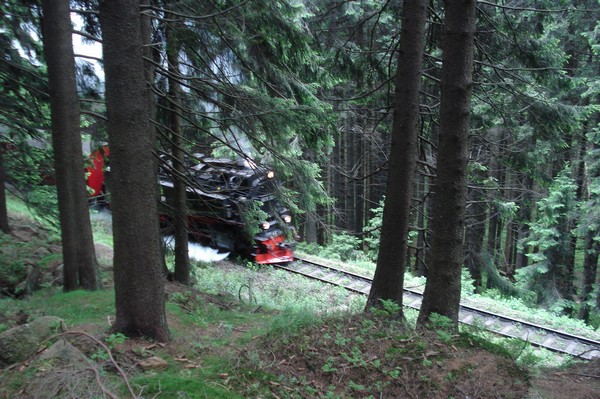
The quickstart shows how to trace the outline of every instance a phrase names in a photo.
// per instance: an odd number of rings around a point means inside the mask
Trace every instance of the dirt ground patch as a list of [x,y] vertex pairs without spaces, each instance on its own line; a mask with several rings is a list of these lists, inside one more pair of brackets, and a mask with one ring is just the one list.
[[556,369],[546,370],[538,376],[533,379],[530,394],[530,399],[596,399],[600,398],[600,358],[595,360],[579,364],[559,370]]
[[464,335],[436,334],[417,334],[393,322],[361,316],[351,319],[331,320],[320,326],[314,326],[289,335],[284,334],[276,339],[267,337],[244,349],[241,354],[247,366],[259,364],[261,369],[275,375],[281,376],[281,384],[272,385],[273,397],[402,398],[524,398],[528,396],[529,382],[528,373],[520,368],[509,358],[482,348],[478,342]]

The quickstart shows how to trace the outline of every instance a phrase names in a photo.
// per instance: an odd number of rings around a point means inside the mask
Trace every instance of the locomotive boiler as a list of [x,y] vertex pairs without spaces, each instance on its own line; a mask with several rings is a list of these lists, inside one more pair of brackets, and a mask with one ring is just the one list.
[[[265,167],[259,166],[248,160],[239,160],[219,159],[206,157],[196,154],[185,158],[185,174],[174,174],[169,153],[160,156],[159,176],[160,194],[160,223],[163,234],[168,235],[172,233],[174,211],[174,185],[173,176],[177,175],[185,184],[188,210],[186,217],[190,241],[218,250],[251,259],[260,264],[292,262],[294,257],[295,230],[292,223],[292,216],[288,209],[281,204],[276,195],[279,185],[273,170]],[[90,154],[91,165],[87,168],[88,183],[91,199],[104,201],[109,190],[106,169],[108,148],[104,147]]]

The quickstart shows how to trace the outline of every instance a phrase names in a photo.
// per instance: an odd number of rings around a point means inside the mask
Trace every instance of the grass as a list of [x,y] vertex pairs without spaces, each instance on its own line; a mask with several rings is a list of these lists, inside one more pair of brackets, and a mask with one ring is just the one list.
[[[462,301],[477,307],[533,323],[548,326],[567,332],[584,336],[588,338],[600,341],[600,327],[593,327],[598,324],[586,325],[583,321],[549,309],[537,308],[519,298],[502,296],[497,290],[487,290],[482,294],[477,294],[468,275],[465,270],[462,285]],[[375,264],[363,261],[355,263],[351,262],[343,262],[322,258],[313,254],[302,253],[307,259],[327,264],[370,277],[374,274]],[[425,288],[426,279],[422,277],[416,277],[409,273],[405,273],[404,287],[421,291]],[[600,318],[597,313],[592,312],[592,319]]]
[[[168,283],[166,311],[173,341],[165,346],[139,339],[115,340],[108,333],[108,320],[114,319],[114,293],[110,290],[92,292],[80,291],[65,293],[56,288],[45,288],[24,300],[0,299],[0,330],[8,328],[17,315],[24,314],[32,318],[46,314],[62,317],[69,328],[77,329],[83,326],[109,345],[120,365],[128,371],[129,381],[140,397],[172,398],[321,397],[384,397],[388,395],[399,397],[438,395],[446,397],[468,394],[467,390],[484,387],[496,393],[522,390],[522,386],[513,386],[514,382],[525,383],[521,377],[524,367],[530,370],[548,360],[531,352],[522,341],[496,341],[483,331],[473,328],[463,329],[460,334],[448,333],[440,323],[437,334],[417,333],[412,329],[418,313],[413,310],[406,310],[406,325],[383,317],[371,318],[362,314],[365,298],[331,286],[268,267],[253,269],[227,263],[208,265],[199,263],[194,265],[195,290],[190,290]],[[39,366],[32,365],[21,372],[13,371],[0,374],[0,398],[16,397],[18,392],[26,387],[50,384],[50,374],[43,372]],[[103,380],[118,397],[129,397],[123,383],[96,344],[80,348],[88,357],[93,358]],[[153,355],[168,361],[164,371],[142,371],[135,365]],[[110,224],[95,219],[95,232],[109,246]],[[97,391],[71,397],[102,397],[93,381],[88,387]],[[423,279],[407,279],[407,285],[422,286]],[[495,364],[509,373],[500,377],[496,371]],[[361,264],[353,270],[365,275],[365,265]],[[80,382],[71,378],[59,382],[65,384]],[[473,397],[487,397],[472,391]]]
[[246,303],[271,308],[320,314],[324,314],[341,310],[358,310],[364,308],[364,297],[350,293],[345,289],[324,284],[287,272],[266,267],[258,270],[246,269],[239,267],[232,267],[220,268],[207,266],[194,268],[195,285],[198,289],[210,293],[227,293]]
[[33,319],[46,315],[51,315],[56,316],[68,321],[69,325],[75,325],[96,322],[99,320],[106,320],[106,317],[114,315],[114,295],[112,290],[90,292],[81,290],[65,293],[54,287],[44,289],[39,291],[25,300],[19,300],[7,298],[0,300],[0,314],[9,315],[17,313],[24,313],[28,315]]
[[201,369],[187,369],[181,370],[173,367],[164,372],[159,375],[150,375],[144,374],[134,377],[132,381],[135,385],[139,386],[144,397],[182,398],[197,399],[204,399],[208,398],[221,399],[232,399],[243,398],[245,397],[233,392],[232,388],[228,388],[222,383],[227,377],[218,378],[219,372],[228,367],[221,362],[214,360],[204,364]]
[[94,241],[96,244],[100,243],[111,247],[113,246],[112,225],[110,221],[109,217],[105,211],[90,210],[90,217],[92,226]]
[[[366,397],[395,392],[400,396],[399,386],[410,387],[412,393],[451,392],[455,385],[462,388],[481,385],[482,373],[477,373],[476,362],[496,362],[511,373],[519,375],[518,366],[510,363],[523,344],[492,343],[487,337],[468,332],[455,335],[449,333],[424,336],[392,320],[366,318],[361,312],[324,311],[322,306],[310,306],[320,312],[308,311],[308,306],[291,306],[297,299],[294,288],[281,287],[276,302],[282,307],[274,308],[261,303],[240,303],[235,294],[217,291],[224,285],[213,287],[213,294],[168,285],[166,312],[174,341],[165,347],[143,340],[127,340],[111,346],[114,355],[129,372],[130,382],[140,397],[175,398],[318,397]],[[93,292],[79,291],[63,293],[54,289],[45,289],[22,301],[0,300],[0,314],[23,312],[34,316],[50,314],[63,318],[68,326],[78,330],[79,325],[96,326],[96,334],[108,344],[111,336],[107,334],[107,318],[114,313],[114,294],[109,290]],[[294,284],[275,273],[272,282],[266,282],[265,271],[256,271],[230,266],[226,275],[218,273],[218,267],[204,268],[197,277],[212,275],[211,282],[229,276],[228,281],[245,282],[248,277],[260,275],[261,284],[256,284],[258,298],[281,284]],[[40,371],[30,368],[24,373],[6,373],[0,377],[0,398],[9,397],[35,381],[33,387],[50,381],[39,383]],[[121,381],[112,371],[104,356],[96,356],[95,361],[110,389],[122,398],[129,397]],[[134,366],[140,359],[157,356],[167,361],[169,367],[163,371],[139,371]],[[486,386],[496,382],[497,374],[490,372]],[[87,350],[90,356],[97,353],[98,347]],[[530,366],[533,357],[519,364]],[[505,374],[502,385],[509,383]],[[331,304],[339,300],[334,294]],[[416,317],[415,311],[409,319]]]

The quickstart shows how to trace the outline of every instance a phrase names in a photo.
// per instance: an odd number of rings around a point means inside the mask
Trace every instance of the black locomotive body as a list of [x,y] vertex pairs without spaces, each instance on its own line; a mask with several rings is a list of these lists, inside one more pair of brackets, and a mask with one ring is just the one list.
[[[225,159],[205,158],[198,155],[188,158],[183,179],[186,187],[188,204],[188,229],[191,240],[216,249],[222,252],[228,252],[250,258],[261,264],[288,262],[294,260],[293,245],[287,238],[294,235],[290,213],[276,198],[277,182],[273,171],[244,160],[236,161]],[[162,159],[162,166],[159,172],[161,191],[161,227],[168,229],[171,224],[174,207],[174,183],[172,179],[172,167],[167,154]]]

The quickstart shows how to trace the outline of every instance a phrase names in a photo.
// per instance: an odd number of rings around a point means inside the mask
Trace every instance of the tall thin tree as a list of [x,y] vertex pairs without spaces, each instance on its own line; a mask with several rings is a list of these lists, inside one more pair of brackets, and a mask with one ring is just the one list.
[[76,83],[69,4],[69,0],[43,0],[42,5],[43,14],[42,25],[44,52],[48,69],[52,128],[52,139],[60,220],[64,270],[64,291],[70,291],[80,287],[91,290],[98,288],[97,269],[86,193],[80,124],[80,110]]
[[[176,32],[172,24],[168,24],[166,28],[167,55],[169,74],[168,80],[169,90],[169,117],[172,145],[172,159],[174,190],[174,201],[173,218],[174,222],[175,258],[174,280],[187,285],[190,285],[190,266],[188,248],[187,209],[187,196],[185,183],[182,178],[185,171],[185,158],[183,148],[183,141],[181,125],[181,99],[182,93],[179,80],[180,72],[179,54],[180,48],[177,41]],[[178,21],[174,16],[172,21]]]
[[6,147],[6,143],[0,142],[0,231],[6,233],[10,233],[10,228],[8,216],[6,194],[5,186],[6,178],[4,163],[3,155]]
[[476,24],[476,0],[446,0],[442,45],[443,57],[441,87],[439,149],[437,165],[437,177],[435,182],[432,226],[433,234],[429,270],[418,322],[421,326],[426,324],[433,312],[448,317],[457,327],[461,288],[461,269],[464,262],[463,244],[466,208],[468,141],[470,126],[470,102],[472,86],[474,36]]
[[109,144],[111,152],[111,173],[114,250],[114,267],[116,318],[113,330],[131,336],[144,336],[164,342],[170,339],[166,318],[164,298],[164,285],[160,257],[156,173],[155,163],[153,154],[156,138],[149,120],[147,88],[145,78],[139,0],[105,1],[100,3],[100,19],[103,35],[103,49],[106,79],[106,98],[108,121]]
[[398,303],[400,310],[402,303],[404,272],[406,265],[406,255],[410,213],[417,154],[419,110],[419,95],[428,2],[423,0],[404,2],[402,13],[402,27],[396,80],[394,116],[392,130],[392,140],[389,160],[388,177],[377,266],[366,308],[367,312],[371,307],[381,307],[381,300],[390,300]]

